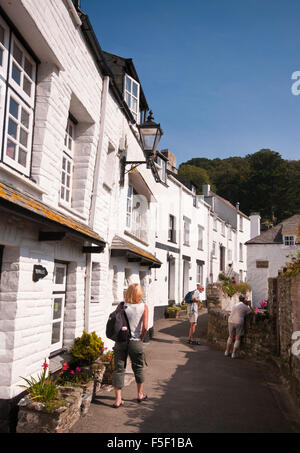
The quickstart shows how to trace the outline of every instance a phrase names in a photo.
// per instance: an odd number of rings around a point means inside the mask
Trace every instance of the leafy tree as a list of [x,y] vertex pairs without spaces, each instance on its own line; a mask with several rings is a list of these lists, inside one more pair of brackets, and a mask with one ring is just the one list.
[[179,167],[178,171],[178,175],[182,178],[186,180],[190,181],[195,185],[197,186],[199,194],[200,193],[202,192],[202,185],[205,184],[210,184],[210,179],[208,174],[206,170],[202,168],[201,168],[191,165],[184,164]]

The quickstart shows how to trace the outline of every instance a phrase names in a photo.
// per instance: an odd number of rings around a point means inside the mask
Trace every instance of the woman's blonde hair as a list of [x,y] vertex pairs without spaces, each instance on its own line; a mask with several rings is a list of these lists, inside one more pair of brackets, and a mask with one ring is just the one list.
[[138,304],[143,296],[143,291],[140,285],[138,284],[131,284],[125,292],[125,300],[127,303],[134,304]]

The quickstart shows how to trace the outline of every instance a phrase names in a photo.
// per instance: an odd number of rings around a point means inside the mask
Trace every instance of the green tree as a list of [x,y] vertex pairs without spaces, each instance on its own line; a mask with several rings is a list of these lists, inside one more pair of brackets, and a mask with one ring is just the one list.
[[210,184],[210,179],[208,174],[206,170],[192,165],[183,164],[178,168],[178,173],[179,177],[185,180],[190,181],[195,185],[196,185],[198,189],[198,193],[202,193],[202,185],[205,184]]

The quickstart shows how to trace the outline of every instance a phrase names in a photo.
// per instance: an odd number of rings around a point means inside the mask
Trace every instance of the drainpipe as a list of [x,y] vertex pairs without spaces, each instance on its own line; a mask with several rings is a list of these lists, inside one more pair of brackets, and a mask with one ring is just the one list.
[[181,278],[182,258],[182,187],[180,184],[179,188],[180,192],[179,197],[179,218],[178,239],[179,251],[178,272],[178,303],[181,303],[182,299],[182,292],[183,288],[181,288],[183,283],[183,278]]
[[[103,144],[106,109],[107,99],[109,87],[109,77],[105,76],[103,80],[103,85],[101,99],[100,120],[99,135],[99,139],[96,153],[94,170],[90,209],[89,222],[89,226],[93,231],[95,220],[95,212],[98,189],[99,185],[99,181],[100,167],[102,146]],[[92,258],[90,252],[86,256],[86,264],[85,287],[85,299],[84,322],[84,327],[87,332],[89,328],[89,314],[91,291]]]

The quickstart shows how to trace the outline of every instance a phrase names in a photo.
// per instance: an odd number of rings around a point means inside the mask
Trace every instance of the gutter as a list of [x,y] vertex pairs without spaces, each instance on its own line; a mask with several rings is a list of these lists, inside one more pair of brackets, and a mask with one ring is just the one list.
[[73,0],[66,0],[67,6],[68,4],[68,9],[74,20],[77,26],[81,26],[82,24],[81,20],[80,19],[79,15],[72,1]]

